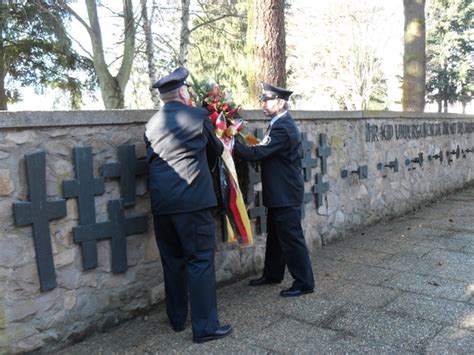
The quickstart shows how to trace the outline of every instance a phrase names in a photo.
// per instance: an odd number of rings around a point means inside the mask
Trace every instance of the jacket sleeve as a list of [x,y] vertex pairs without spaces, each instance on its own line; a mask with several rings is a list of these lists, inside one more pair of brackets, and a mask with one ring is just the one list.
[[206,136],[208,143],[208,151],[209,151],[218,156],[221,156],[223,152],[224,148],[223,144],[215,134],[215,130],[210,119],[206,116],[205,116],[203,120],[203,132],[204,136]]
[[234,154],[239,158],[243,160],[252,161],[256,161],[263,160],[288,149],[289,145],[289,139],[288,135],[286,131],[283,127],[276,127],[271,130],[269,137],[266,142],[253,146],[246,146],[236,141],[234,148]]
[[146,151],[146,160],[148,163],[152,163],[151,162],[156,155],[154,152],[152,146],[151,148],[151,144],[146,135],[146,133],[144,133],[143,138],[145,143]]

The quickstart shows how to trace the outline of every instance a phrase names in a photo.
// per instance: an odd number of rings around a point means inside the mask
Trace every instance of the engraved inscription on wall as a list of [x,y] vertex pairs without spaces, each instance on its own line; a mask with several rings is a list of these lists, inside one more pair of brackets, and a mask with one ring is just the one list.
[[406,140],[449,135],[464,134],[469,134],[474,132],[474,123],[470,122],[443,122],[431,123],[423,122],[425,123],[411,124],[373,124],[367,123],[365,127],[365,137],[366,142],[385,141],[405,139]]

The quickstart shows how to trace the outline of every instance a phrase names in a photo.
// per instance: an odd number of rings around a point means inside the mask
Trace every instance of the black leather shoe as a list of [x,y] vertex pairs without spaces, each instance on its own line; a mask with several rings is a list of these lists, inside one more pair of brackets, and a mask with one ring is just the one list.
[[175,332],[181,332],[185,330],[185,327],[184,326],[180,327],[173,327],[175,326],[172,327]]
[[257,279],[250,280],[249,285],[250,286],[259,286],[273,284],[277,284],[281,283],[281,280],[274,280],[268,279],[264,276],[261,277]]
[[233,329],[230,325],[225,325],[227,326],[222,326],[218,328],[215,332],[202,336],[196,337],[195,335],[192,340],[196,343],[202,343],[223,338],[231,334]]
[[300,289],[292,287],[291,287],[288,289],[282,290],[279,294],[283,297],[295,297],[307,294],[315,292],[313,288],[309,289]]

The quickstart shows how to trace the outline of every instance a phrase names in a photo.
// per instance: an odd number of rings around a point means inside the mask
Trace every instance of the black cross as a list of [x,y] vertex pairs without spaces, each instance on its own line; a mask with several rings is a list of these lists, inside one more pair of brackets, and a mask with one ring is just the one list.
[[323,194],[329,191],[329,183],[327,182],[323,182],[323,178],[322,174],[316,173],[315,178],[315,182],[316,182],[312,189],[314,194],[317,196],[316,203],[316,207],[318,208],[322,206],[323,204],[322,200],[323,196]]
[[302,165],[304,173],[304,180],[306,181],[310,181],[311,179],[311,169],[317,167],[318,163],[318,160],[311,157],[311,153],[313,148],[313,142],[309,141],[308,140],[306,131],[301,134],[302,139],[303,157],[302,161]]
[[126,207],[135,205],[136,201],[136,176],[140,175],[144,175],[148,173],[148,165],[145,160],[137,160],[135,156],[135,145],[122,145],[118,147],[117,155],[119,161],[105,164],[103,167],[103,177],[120,177],[120,188],[123,206]]
[[[102,177],[94,178],[93,173],[93,168],[92,147],[75,147],[73,151],[75,170],[75,180],[63,181],[63,191],[64,197],[69,198],[77,197],[79,212],[79,225],[88,225],[95,224],[96,220],[95,199],[95,195],[100,195],[104,193],[104,182]],[[96,240],[92,240],[81,243],[81,247],[83,267],[85,270],[97,267],[97,244]]]
[[46,155],[44,151],[25,155],[27,177],[30,202],[19,202],[13,203],[13,211],[16,225],[33,225],[33,234],[36,256],[36,260],[40,283],[41,291],[46,291],[54,289],[57,285],[49,225],[49,220],[60,218],[66,216],[66,203],[64,199],[53,201],[46,201]]
[[260,183],[261,181],[260,163],[251,162],[249,163],[248,164],[248,178],[247,195],[246,193],[247,199],[247,204],[249,204],[255,202],[255,200],[254,185]]
[[259,223],[260,229],[260,233],[258,234],[262,234],[266,233],[266,229],[267,213],[266,209],[263,204],[262,190],[257,192],[257,196],[255,199],[255,207],[254,207],[248,210],[250,219],[252,219],[257,218]]
[[256,128],[255,131],[255,136],[260,140],[262,140],[265,134],[264,133],[263,129],[261,128]]
[[301,207],[301,218],[304,219],[305,217],[305,204],[311,201],[312,201],[313,197],[313,193],[309,192],[310,193],[304,193],[304,198],[303,203]]
[[96,240],[107,239],[111,238],[112,270],[115,273],[122,273],[126,271],[128,266],[127,261],[126,237],[134,234],[145,233],[148,229],[148,216],[142,216],[125,218],[121,200],[108,200],[108,209],[109,221],[88,225],[78,226],[73,228],[74,242],[86,242]]
[[[248,183],[246,196],[247,200],[247,204],[255,202],[254,185],[261,182],[261,177],[260,162],[248,162]],[[260,141],[263,137],[263,129],[257,128],[255,131],[255,135]]]
[[325,134],[320,134],[320,144],[318,148],[317,149],[317,156],[322,159],[321,160],[321,171],[324,176],[327,172],[327,157],[330,156],[331,152],[331,148],[330,147],[327,143],[327,135]]

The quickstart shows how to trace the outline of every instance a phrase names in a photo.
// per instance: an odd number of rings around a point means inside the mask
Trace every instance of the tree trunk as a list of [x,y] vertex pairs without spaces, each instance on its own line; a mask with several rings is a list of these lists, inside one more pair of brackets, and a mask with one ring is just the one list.
[[405,25],[404,28],[404,73],[402,89],[403,89],[403,95],[402,102],[404,111],[416,111],[423,112],[425,103],[425,73],[426,69],[425,32],[425,0],[404,0]]
[[258,86],[261,82],[265,82],[282,87],[286,87],[286,52],[285,29],[285,16],[284,12],[285,0],[267,0],[253,1],[249,0],[248,5],[248,12],[249,18],[247,38],[248,38],[248,54],[250,57],[250,63],[249,67],[252,67],[248,74],[249,91],[255,95],[255,99],[258,99],[260,89]]
[[148,73],[150,84],[149,88],[152,101],[156,110],[160,107],[160,100],[158,91],[151,86],[156,82],[157,78],[156,71],[156,65],[154,55],[153,40],[151,28],[151,24],[148,17],[147,4],[147,0],[141,0],[141,10],[143,22],[143,28],[145,36],[145,47],[148,69]]
[[190,0],[181,0],[182,8],[181,26],[180,37],[180,45],[178,62],[180,66],[186,66],[187,63],[188,49],[190,41],[189,18],[189,14]]
[[101,95],[106,109],[119,109],[124,108],[125,101],[124,94],[126,86],[129,80],[135,51],[135,24],[133,12],[132,0],[123,0],[124,36],[124,45],[121,65],[116,76],[112,76],[105,60],[100,25],[97,12],[97,5],[96,0],[86,0],[86,4],[89,20],[89,25],[63,0],[61,0],[60,5],[79,21],[87,30],[91,39],[93,54],[92,52],[94,67],[98,78],[101,91]]
[[[8,110],[5,82],[6,71],[5,68],[4,50],[3,33],[3,28],[0,28],[0,110]],[[2,24],[3,26],[3,22],[2,20]]]
[[441,113],[442,111],[442,101],[441,99],[437,99],[438,111],[438,113]]

